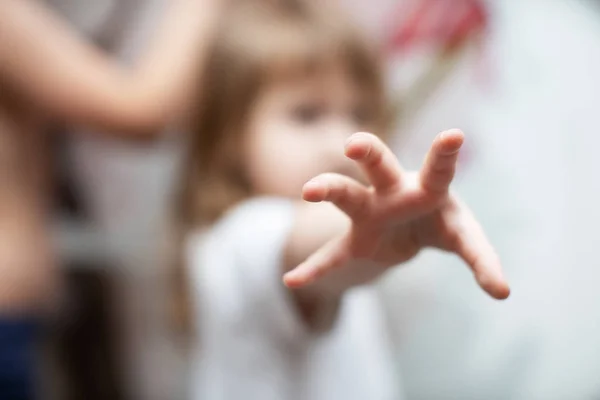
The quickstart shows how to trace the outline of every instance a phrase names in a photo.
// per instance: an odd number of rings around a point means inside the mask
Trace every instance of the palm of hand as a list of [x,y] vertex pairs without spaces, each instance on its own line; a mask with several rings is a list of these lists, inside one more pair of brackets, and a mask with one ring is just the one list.
[[346,147],[346,155],[359,163],[372,185],[368,188],[348,177],[335,174],[323,174],[307,183],[303,192],[304,199],[313,202],[330,201],[351,218],[352,224],[349,230],[343,235],[330,241],[284,278],[288,286],[299,287],[310,283],[356,259],[372,261],[367,270],[363,269],[359,275],[361,280],[365,282],[379,275],[388,268],[409,260],[425,247],[434,247],[455,253],[462,257],[473,271],[480,286],[495,298],[507,298],[509,290],[502,276],[500,263],[497,256],[471,212],[448,190],[454,174],[458,153],[463,141],[463,135],[461,131],[454,130],[441,133],[433,143],[422,168],[418,173],[404,171],[391,151],[375,136],[362,133],[353,135]]

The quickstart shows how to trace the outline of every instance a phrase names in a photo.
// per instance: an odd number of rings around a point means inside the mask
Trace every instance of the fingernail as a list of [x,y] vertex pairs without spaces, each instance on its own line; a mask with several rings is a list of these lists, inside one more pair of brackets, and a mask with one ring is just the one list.
[[346,147],[358,138],[363,137],[363,138],[367,138],[372,134],[370,134],[366,132],[357,132],[353,134],[346,140]]
[[458,129],[450,129],[442,132],[440,136],[441,139],[447,139],[447,138],[452,136],[457,130]]
[[348,138],[345,143],[345,148],[346,148],[355,140],[354,136],[352,136]]
[[296,276],[294,276],[295,274],[291,272],[287,273],[283,276],[283,282],[285,286],[292,289],[297,288],[301,286],[301,280]]
[[304,187],[315,187],[320,186],[320,181],[318,178],[314,178],[305,183]]
[[502,294],[500,295],[500,299],[506,299],[510,296],[511,292],[511,290],[509,286],[507,284],[503,290]]
[[454,128],[453,129],[449,129],[444,131],[440,134],[440,138],[444,139],[454,135],[459,135],[464,136],[464,135],[460,129]]
[[506,299],[510,294],[510,289],[507,284],[503,279],[496,280],[491,276],[486,274],[477,276],[476,278],[481,288],[483,289],[494,298],[500,300]]

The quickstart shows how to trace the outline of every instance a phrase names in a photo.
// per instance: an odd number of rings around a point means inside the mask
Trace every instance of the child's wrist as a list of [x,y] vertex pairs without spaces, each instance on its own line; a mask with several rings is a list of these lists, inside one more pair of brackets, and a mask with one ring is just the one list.
[[296,305],[299,313],[303,321],[310,330],[314,332],[324,332],[330,329],[334,324],[338,313],[341,297],[341,293],[337,295],[334,291],[325,290],[321,287],[312,286],[310,287],[299,289],[293,291]]

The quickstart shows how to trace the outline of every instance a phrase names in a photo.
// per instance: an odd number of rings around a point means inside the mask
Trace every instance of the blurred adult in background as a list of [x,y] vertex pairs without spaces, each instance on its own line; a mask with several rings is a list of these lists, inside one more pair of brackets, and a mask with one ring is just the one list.
[[[50,237],[50,196],[52,186],[46,132],[51,123],[100,129],[103,133],[130,138],[146,138],[160,132],[168,124],[178,119],[192,89],[198,85],[198,71],[210,32],[222,1],[171,1],[154,28],[156,33],[132,66],[121,65],[87,37],[82,27],[101,27],[97,15],[103,15],[126,25],[129,21],[119,21],[127,8],[132,19],[142,5],[131,2],[85,2],[52,1],[47,3],[30,0],[8,0],[0,2],[0,297],[0,392],[12,398],[33,398],[35,364],[33,348],[43,315],[55,306],[59,288],[59,275]],[[65,17],[69,16],[78,19],[79,25],[69,23]],[[109,32],[116,32],[105,20],[104,27]],[[104,32],[103,39],[109,44],[111,35]]]

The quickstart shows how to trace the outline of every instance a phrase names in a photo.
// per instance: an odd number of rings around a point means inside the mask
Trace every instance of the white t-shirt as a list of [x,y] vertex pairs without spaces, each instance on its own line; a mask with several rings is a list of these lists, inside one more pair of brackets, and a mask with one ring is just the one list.
[[188,260],[197,322],[198,342],[194,353],[191,374],[193,399],[229,400],[240,399],[304,399],[319,400],[331,399],[358,400],[399,399],[399,376],[395,372],[392,349],[383,311],[376,291],[369,287],[350,290],[344,297],[336,325],[331,331],[320,336],[306,330],[282,282],[281,255],[284,243],[293,222],[293,205],[289,200],[266,198],[247,201],[229,213],[209,231],[192,235],[188,241]]

